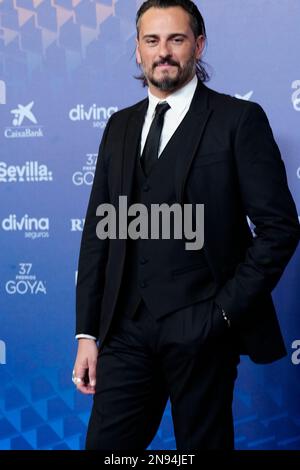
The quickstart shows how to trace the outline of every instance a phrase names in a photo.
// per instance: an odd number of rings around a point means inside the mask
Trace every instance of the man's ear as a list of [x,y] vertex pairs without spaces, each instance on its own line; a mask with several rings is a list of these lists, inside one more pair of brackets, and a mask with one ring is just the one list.
[[202,35],[201,35],[197,37],[196,42],[196,59],[199,60],[201,58],[203,51],[205,47],[205,37]]
[[136,57],[136,60],[139,65],[141,64],[141,59],[139,47],[139,42],[137,37],[136,40],[136,49],[135,53]]

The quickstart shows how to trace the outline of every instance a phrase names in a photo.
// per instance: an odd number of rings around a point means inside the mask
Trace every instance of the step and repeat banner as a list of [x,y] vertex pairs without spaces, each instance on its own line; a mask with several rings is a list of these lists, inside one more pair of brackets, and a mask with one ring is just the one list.
[[[138,72],[135,60],[135,14],[142,1],[127,0],[1,0],[0,5],[0,299],[0,449],[83,449],[86,429],[91,407],[91,398],[79,394],[70,380],[76,352],[75,327],[75,289],[79,248],[85,213],[94,173],[99,143],[107,121],[113,113],[143,98],[147,92],[134,77]],[[242,99],[259,102],[267,113],[286,166],[290,188],[300,213],[300,47],[300,0],[197,0],[206,22],[208,41],[205,57],[211,77],[209,87]],[[236,444],[237,449],[300,449],[300,252],[298,248],[273,294],[288,350],[288,357],[271,365],[259,366],[242,357],[234,400]],[[148,449],[176,449],[169,402],[158,432]]]

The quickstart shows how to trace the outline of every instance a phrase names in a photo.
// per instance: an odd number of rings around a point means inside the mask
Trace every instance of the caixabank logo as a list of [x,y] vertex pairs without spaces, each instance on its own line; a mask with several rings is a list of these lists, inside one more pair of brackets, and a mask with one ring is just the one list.
[[84,185],[91,186],[93,182],[96,165],[97,159],[97,154],[92,153],[88,153],[85,157],[85,163],[80,170],[73,173],[72,177],[72,181],[75,186],[82,186]]
[[52,173],[45,164],[41,164],[37,161],[28,161],[21,165],[8,165],[5,161],[0,161],[0,183],[31,183],[48,182],[52,182],[53,178],[53,174]]
[[99,106],[93,104],[89,107],[83,104],[76,104],[69,112],[69,119],[73,122],[90,122],[93,128],[99,128],[104,129],[108,120],[111,116],[113,114],[118,111],[118,107],[114,106],[107,107]]
[[5,287],[6,293],[10,295],[47,295],[46,285],[46,281],[38,279],[34,272],[32,263],[22,263],[24,262],[20,263],[19,262],[18,271],[14,279],[11,279],[6,282]]
[[45,217],[39,218],[31,217],[27,214],[20,216],[15,215],[17,214],[10,214],[2,220],[0,226],[3,232],[9,234],[13,233],[22,234],[25,238],[33,240],[50,237],[50,225],[49,218]]
[[6,126],[4,129],[4,134],[5,138],[9,139],[26,138],[40,138],[44,136],[43,127],[39,124],[35,113],[33,109],[34,101],[31,101],[26,104],[17,104],[14,108],[10,110],[11,118],[11,125]]

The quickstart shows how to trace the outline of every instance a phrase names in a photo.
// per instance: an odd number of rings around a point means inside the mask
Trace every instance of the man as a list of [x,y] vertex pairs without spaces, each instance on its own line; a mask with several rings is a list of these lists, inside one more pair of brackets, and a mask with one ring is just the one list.
[[[264,111],[255,103],[245,102],[208,89],[203,83],[207,77],[201,61],[206,38],[204,21],[196,5],[188,0],[147,0],[137,13],[137,35],[136,58],[149,89],[148,98],[113,115],[108,123],[103,136],[81,244],[77,290],[77,325],[78,351],[72,379],[82,393],[95,394],[86,443],[86,449],[117,450],[146,449],[156,433],[167,401],[170,396],[177,450],[233,449],[232,395],[240,354],[248,354],[255,363],[267,363],[277,360],[286,354],[271,295],[298,243],[300,231],[295,206],[288,188],[284,165]],[[154,204],[205,204],[204,246],[196,250],[187,250],[184,238],[101,238],[96,233],[100,218],[96,214],[98,206],[106,203],[118,208],[119,196],[128,196],[128,204],[139,203],[149,208]],[[250,231],[246,215],[255,225],[255,237]]]

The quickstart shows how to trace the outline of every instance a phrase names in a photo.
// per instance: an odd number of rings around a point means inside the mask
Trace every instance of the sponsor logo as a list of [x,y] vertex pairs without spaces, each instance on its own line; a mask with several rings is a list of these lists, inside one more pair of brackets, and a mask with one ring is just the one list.
[[107,122],[111,115],[118,111],[118,107],[113,106],[111,107],[100,107],[95,104],[87,108],[82,104],[78,104],[69,111],[69,119],[74,122],[83,121],[87,121],[92,122],[92,126],[95,128],[104,128]]
[[6,365],[6,343],[2,340],[0,340],[0,364],[4,365],[5,363]]
[[6,103],[6,85],[4,81],[2,80],[0,80],[0,105],[5,105]]
[[26,182],[30,183],[39,182],[50,182],[53,180],[52,173],[45,164],[41,164],[37,161],[28,161],[23,165],[8,165],[4,162],[0,162],[0,183],[2,182],[6,183],[7,182]]
[[32,110],[35,101],[32,101],[26,105],[17,104],[17,107],[11,110],[11,114],[13,115],[12,126],[5,127],[4,134],[5,137],[10,139],[13,138],[28,138],[43,137],[43,133],[42,126],[38,125],[38,122]]
[[15,279],[7,281],[5,287],[7,294],[12,295],[38,295],[42,294],[45,295],[47,294],[46,287],[46,281],[38,280],[36,275],[32,274],[32,263],[19,263],[19,271]]
[[3,219],[1,225],[2,229],[7,232],[20,232],[24,233],[24,237],[28,238],[33,240],[39,238],[49,238],[49,218],[40,218],[40,219],[29,217],[26,213],[22,218],[18,218],[16,214],[10,214],[7,218]]
[[295,110],[296,111],[300,111],[300,80],[296,80],[292,82],[292,89],[296,89],[295,90],[292,94],[292,103]]
[[291,360],[294,365],[299,365],[300,363],[300,340],[294,340],[291,346],[295,351],[292,353]]
[[71,232],[82,232],[84,227],[85,219],[71,219]]
[[85,185],[90,186],[93,182],[96,165],[97,159],[97,154],[91,153],[87,154],[86,155],[86,160],[85,164],[80,171],[75,172],[72,177],[72,181],[75,186],[80,186]]
[[254,92],[255,91],[250,91],[244,95],[236,94],[235,93],[235,97],[242,100],[249,101],[251,98]]

